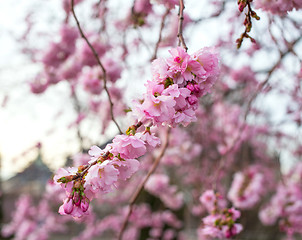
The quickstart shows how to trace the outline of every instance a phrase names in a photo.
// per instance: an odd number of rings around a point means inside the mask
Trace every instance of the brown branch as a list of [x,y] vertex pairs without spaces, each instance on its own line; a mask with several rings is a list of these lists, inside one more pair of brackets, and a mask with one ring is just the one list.
[[85,35],[80,25],[80,23],[78,19],[74,10],[74,0],[71,0],[71,8],[72,14],[75,20],[79,31],[81,36],[85,41],[91,50],[96,59],[98,64],[102,70],[103,74],[104,89],[108,97],[108,99],[110,103],[110,112],[112,120],[115,124],[119,131],[121,135],[122,133],[122,132],[116,120],[115,119],[113,112],[113,104],[109,91],[107,87],[107,77],[106,70],[99,58],[98,54],[94,48]]
[[154,53],[151,59],[151,61],[157,58],[157,54],[159,46],[160,42],[161,44],[162,38],[162,32],[165,26],[165,20],[168,15],[170,11],[171,10],[167,8],[166,12],[165,13],[162,17],[162,19],[159,33],[159,37],[155,47]]
[[177,36],[179,39],[179,41],[178,46],[182,45],[182,46],[187,52],[188,48],[188,46],[187,48],[183,35],[183,22],[184,18],[183,13],[185,7],[184,4],[184,0],[179,0],[179,11],[178,15],[179,17],[178,32]]
[[130,217],[133,210],[134,205],[149,178],[154,172],[159,164],[161,159],[164,155],[169,143],[170,128],[168,128],[166,136],[166,140],[165,144],[162,149],[160,153],[154,161],[152,166],[151,168],[147,174],[134,193],[131,198],[129,202],[129,209],[125,219],[123,222],[122,227],[120,231],[118,236],[118,240],[122,240],[123,234],[126,229]]
[[102,160],[106,160],[108,157],[110,153],[108,150],[107,152],[94,161],[87,165],[80,166],[82,171],[81,172],[77,172],[75,175],[71,175],[67,177],[71,177],[71,181],[73,181],[79,178],[83,178],[84,176],[90,168],[94,165],[98,163],[98,161]]

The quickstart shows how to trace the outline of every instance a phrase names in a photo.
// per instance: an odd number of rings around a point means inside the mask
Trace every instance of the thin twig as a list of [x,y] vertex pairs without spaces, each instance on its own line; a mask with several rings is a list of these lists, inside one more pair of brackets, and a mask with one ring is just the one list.
[[244,23],[245,27],[245,30],[241,35],[236,41],[237,45],[237,48],[238,50],[241,46],[244,38],[248,38],[254,43],[256,43],[256,40],[248,34],[251,31],[252,27],[252,18],[255,18],[256,20],[260,20],[260,18],[256,13],[256,12],[252,10],[251,4],[252,0],[248,0],[244,3],[246,4],[241,10],[240,8],[240,4],[241,6],[242,2],[238,2],[239,6],[239,10],[242,12],[245,7],[247,6],[247,11]]
[[74,0],[71,0],[71,10],[81,36],[84,39],[91,50],[96,59],[98,64],[102,70],[103,74],[104,90],[105,90],[108,97],[108,99],[110,103],[110,112],[112,120],[115,124],[119,131],[121,135],[122,133],[122,132],[116,120],[115,119],[113,112],[113,104],[109,91],[107,87],[107,77],[106,70],[99,58],[98,54],[94,48],[85,35],[80,25],[80,23],[78,19],[74,10]]
[[98,162],[98,161],[102,160],[103,161],[108,158],[108,157],[110,153],[108,150],[106,153],[99,157],[97,158],[99,159],[94,160],[94,161],[87,165],[82,166],[82,172],[79,173],[79,172],[74,175],[70,175],[72,176],[72,181],[73,181],[79,178],[83,178],[83,177],[94,164],[95,166]]
[[188,46],[187,48],[183,35],[183,22],[184,18],[183,13],[185,6],[184,7],[184,2],[183,0],[179,0],[179,11],[178,15],[179,17],[178,32],[177,36],[179,39],[179,44],[178,42],[179,47],[181,44],[183,48],[187,51],[188,50]]
[[129,202],[129,209],[125,219],[122,225],[121,231],[120,231],[118,236],[118,240],[122,240],[123,234],[126,229],[130,217],[133,210],[134,205],[149,178],[154,172],[159,164],[161,159],[164,155],[169,143],[170,128],[168,128],[167,132],[165,145],[163,147],[160,153],[154,161],[152,166],[148,173],[147,174],[134,193],[131,198]]
[[159,37],[155,47],[154,53],[151,59],[151,61],[155,59],[156,59],[159,46],[160,42],[161,44],[162,38],[162,32],[165,26],[165,20],[168,15],[170,11],[171,10],[167,8],[166,12],[165,13],[162,17],[162,19],[159,33]]

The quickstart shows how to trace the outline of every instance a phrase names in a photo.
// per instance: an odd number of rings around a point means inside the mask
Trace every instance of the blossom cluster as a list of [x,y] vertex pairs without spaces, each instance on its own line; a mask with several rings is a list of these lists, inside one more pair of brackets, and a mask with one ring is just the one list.
[[239,172],[235,173],[233,181],[228,193],[228,197],[235,207],[242,209],[249,209],[253,207],[260,201],[261,197],[265,192],[264,185],[264,178],[263,174],[258,171],[254,168],[250,168],[243,172]]
[[206,190],[200,198],[201,203],[205,205],[210,214],[202,219],[202,224],[198,231],[198,235],[199,239],[217,238],[220,239],[227,238],[231,238],[235,236],[241,232],[243,228],[241,224],[235,222],[240,218],[241,212],[233,208],[225,208],[226,202],[219,193],[216,193],[212,190]]
[[272,197],[270,201],[259,213],[259,217],[261,221],[265,225],[274,225],[277,221],[279,224],[280,230],[286,233],[288,237],[288,239],[292,239],[294,234],[302,234],[302,186],[301,182],[302,178],[302,165],[300,161],[288,174],[280,184],[277,187],[276,193]]
[[[55,214],[52,210],[50,206],[49,202],[45,197],[38,205],[33,203],[33,199],[28,195],[21,195],[15,205],[15,210],[13,214],[13,220],[11,223],[4,225],[1,232],[1,236],[6,238],[14,234],[14,239],[22,240],[33,239],[48,239],[49,234],[53,232],[62,232],[66,231],[64,224],[66,219],[58,219]],[[53,201],[53,195],[52,198]]]
[[96,146],[92,146],[89,152],[88,152],[91,158],[88,165],[83,165],[77,168],[74,167],[66,169],[60,168],[54,178],[55,182],[65,189],[67,196],[59,210],[59,213],[63,215],[71,215],[74,217],[80,217],[87,214],[89,206],[91,200],[99,194],[103,194],[108,193],[115,189],[119,180],[123,181],[127,179],[138,170],[140,164],[136,158],[138,158],[146,153],[147,147],[150,148],[155,147],[160,144],[160,140],[149,132],[145,131],[144,133],[131,135],[118,135],[114,138],[112,143],[107,145],[107,147],[103,150]]
[[219,73],[218,60],[217,54],[211,48],[203,48],[190,56],[183,48],[179,47],[170,51],[171,56],[166,59],[157,59],[152,62],[153,77],[152,81],[148,81],[145,86],[147,90],[142,101],[139,102],[135,105],[134,112],[139,118],[150,119],[154,125],[169,125],[174,126],[181,123],[185,126],[191,122],[196,120],[195,112],[198,106],[199,98],[209,92]]
[[[43,65],[43,71],[36,76],[34,80],[29,83],[32,92],[36,94],[42,94],[47,88],[64,80],[70,81],[74,86],[78,83],[82,85],[85,91],[93,95],[98,95],[102,92],[104,75],[98,64],[96,59],[88,45],[79,38],[78,30],[66,24],[60,28],[60,37],[57,41],[53,41],[50,46],[46,51],[40,53],[41,56],[38,56]],[[111,48],[109,44],[102,42],[99,36],[92,34],[88,36],[88,38],[99,57],[103,57],[102,62],[106,70],[106,79],[112,84],[116,82],[121,76],[122,67],[110,57],[105,56],[107,51]]]
[[[63,215],[71,215],[75,217],[80,217],[87,214],[89,206],[91,200],[99,194],[104,194],[110,192],[117,187],[117,182],[126,180],[134,173],[138,170],[139,166],[138,158],[146,153],[147,150],[154,148],[160,144],[160,140],[150,132],[150,128],[148,125],[144,131],[136,131],[145,123],[157,125],[164,124],[168,124],[173,126],[180,123],[186,125],[196,119],[195,114],[198,104],[198,98],[208,93],[218,75],[218,59],[216,53],[211,49],[206,48],[199,51],[191,56],[183,49],[179,47],[170,51],[172,56],[166,60],[163,59],[155,60],[153,64],[153,80],[146,83],[147,92],[142,103],[137,105],[135,111],[140,113],[142,121],[128,128],[126,134],[118,135],[113,139],[112,143],[107,145],[105,149],[101,149],[94,145],[88,153],[92,157],[88,165],[83,165],[77,168],[59,169],[54,179],[56,183],[61,185],[66,191],[67,196],[58,212]],[[161,197],[167,200],[171,198],[177,199],[178,203],[171,208],[177,208],[181,206],[182,202],[182,196],[175,193],[176,189],[168,186],[166,181],[164,184],[169,191]],[[159,191],[151,187],[152,191]]]
[[178,187],[169,185],[169,178],[167,175],[159,174],[153,174],[145,185],[145,189],[152,194],[158,196],[165,205],[170,208],[174,210],[176,210],[180,208],[183,204],[183,193],[181,192],[177,193],[177,188]]
[[302,2],[299,0],[278,0],[274,1],[268,0],[256,0],[255,2],[255,6],[256,8],[260,8],[273,14],[284,15],[286,15],[288,11],[292,11],[293,9],[297,9],[297,10],[302,8]]

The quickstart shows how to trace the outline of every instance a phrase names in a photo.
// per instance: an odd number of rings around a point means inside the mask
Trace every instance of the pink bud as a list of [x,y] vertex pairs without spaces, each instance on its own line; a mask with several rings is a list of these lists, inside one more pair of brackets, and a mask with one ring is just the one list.
[[200,97],[202,93],[199,85],[195,84],[197,85],[194,85],[194,93],[196,97]]
[[77,190],[74,194],[73,199],[74,204],[77,206],[79,206],[81,202],[79,191],[78,193]]
[[67,214],[70,214],[73,210],[73,206],[74,208],[72,200],[70,198],[66,198],[63,205],[64,212]]
[[245,2],[241,2],[239,5],[239,11],[242,12],[246,6],[246,3]]
[[192,93],[194,91],[194,87],[193,84],[190,83],[186,86],[188,90],[189,89]]
[[89,206],[89,199],[85,197],[86,198],[82,199],[81,204],[81,209],[84,213],[85,212],[88,210]]
[[225,233],[225,237],[227,238],[231,238],[233,235],[231,229],[227,230]]

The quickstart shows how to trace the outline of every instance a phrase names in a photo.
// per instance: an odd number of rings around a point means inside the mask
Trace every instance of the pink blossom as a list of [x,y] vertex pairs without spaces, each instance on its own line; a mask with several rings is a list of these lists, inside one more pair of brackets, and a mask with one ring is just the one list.
[[77,166],[89,164],[88,163],[90,159],[90,156],[88,154],[78,153],[76,154],[72,157],[74,166]]
[[[97,61],[93,53],[90,48],[86,43],[87,42],[83,42],[82,45],[81,49],[79,53],[79,59],[81,60],[81,64],[93,67],[91,66],[97,65]],[[108,44],[102,43],[98,35],[90,35],[88,38],[90,42],[94,48],[96,52],[97,52],[99,57],[102,57],[110,47]]]
[[62,79],[69,80],[77,78],[77,77],[80,73],[82,69],[82,67],[79,60],[76,56],[77,55],[71,55],[64,63],[60,65],[59,70],[57,69],[55,70],[59,73],[58,74],[59,79]]
[[100,149],[99,147],[94,145],[95,146],[92,146],[88,152],[88,153],[92,158],[92,160],[95,160],[99,158],[102,154],[105,154],[105,151]]
[[150,95],[146,97],[144,101],[141,105],[137,107],[137,112],[142,112],[144,116],[148,119],[152,119],[153,120],[155,124],[161,124],[165,122],[166,122],[173,117],[175,110],[174,111],[175,100],[170,96],[161,95],[156,97],[151,95]]
[[158,83],[162,83],[168,76],[168,73],[169,67],[165,60],[163,58],[160,58],[153,60],[152,65],[153,78],[152,80]]
[[105,58],[103,62],[104,66],[106,70],[106,74],[109,80],[114,83],[121,77],[122,67],[116,62],[112,60],[114,59],[109,58]]
[[104,193],[108,193],[108,192],[112,191],[112,186],[117,182],[118,178],[119,172],[109,160],[107,160],[100,164],[98,163],[92,166],[89,170],[85,178],[86,182],[86,185],[90,185],[91,186],[91,190],[96,193],[100,191]]
[[124,161],[116,158],[114,158],[111,162],[115,167],[116,168],[118,169],[119,173],[118,177],[119,179],[124,181],[129,178],[139,169],[140,163],[135,159],[128,159]]
[[271,225],[275,224],[278,218],[281,213],[279,209],[279,207],[273,205],[269,206],[269,205],[259,211],[259,218],[261,222],[265,225]]
[[224,232],[224,236],[227,238],[231,238],[235,236],[240,233],[243,229],[242,225],[241,224],[237,224],[237,223],[235,224],[230,228],[226,226],[223,226],[223,227],[222,231]]
[[177,47],[177,48],[172,49],[169,51],[172,56],[169,58],[167,58],[167,64],[168,64],[170,69],[169,71],[173,74],[177,73],[178,72],[183,73],[185,72],[188,65],[189,60],[190,62],[190,57],[186,51],[182,48],[181,47]]
[[246,174],[239,172],[234,175],[234,179],[228,194],[228,197],[233,203],[237,208],[248,209],[252,207],[259,202],[260,199],[264,192],[264,178],[262,174],[260,173],[253,173],[251,171],[244,173]]
[[213,211],[215,207],[216,197],[216,195],[213,190],[208,190],[206,191],[205,191],[199,199],[200,201],[206,208],[209,212]]
[[121,135],[117,135],[113,140],[113,142],[110,146],[113,148],[109,151],[117,155],[120,154],[120,157],[126,159],[132,159],[137,158],[145,154],[146,150],[146,147],[144,141],[143,141],[136,136]]
[[226,238],[230,238],[236,235],[242,231],[242,225],[235,222],[239,219],[241,213],[237,209],[231,208],[226,209],[225,206],[226,205],[224,200],[220,194],[216,193],[212,190],[207,190],[200,198],[200,200],[206,207],[210,214],[202,219],[202,224],[198,231],[198,235],[200,240],[208,237],[221,239]]
[[199,78],[203,79],[209,77],[217,77],[219,73],[219,69],[218,62],[219,62],[217,53],[215,51],[213,48],[204,48],[200,50],[193,54],[193,59],[199,62],[203,69],[202,69],[198,72],[196,72],[196,74]]
[[85,90],[91,93],[96,95],[100,94],[103,89],[103,82],[101,78],[102,76],[99,66],[97,66],[92,68],[91,68],[81,74],[80,79],[80,80],[83,84]]
[[160,174],[153,174],[149,179],[145,185],[145,189],[149,192],[153,194],[158,196],[163,202],[166,206],[172,209],[178,209],[182,206],[183,202],[183,194],[181,193],[177,193],[177,189],[176,186],[170,186],[169,183],[169,179],[166,175]]
[[63,25],[60,31],[61,39],[57,42],[52,42],[47,50],[44,54],[41,60],[46,66],[49,66],[57,68],[61,64],[72,54],[74,53],[75,49],[75,43],[78,36],[78,32],[75,28],[71,28],[71,27],[67,25]]
[[286,15],[290,10],[291,12],[294,8],[298,10],[301,8],[302,8],[302,2],[299,0],[278,0],[274,1],[266,0],[256,0],[255,2],[255,6],[256,8],[260,8],[264,10],[273,13],[271,14]]
[[151,150],[151,149],[155,148],[161,144],[161,142],[159,138],[155,136],[155,134],[154,133],[150,134],[149,132],[146,132],[142,133],[138,133],[136,134],[140,139],[144,141],[147,147],[147,149]]

